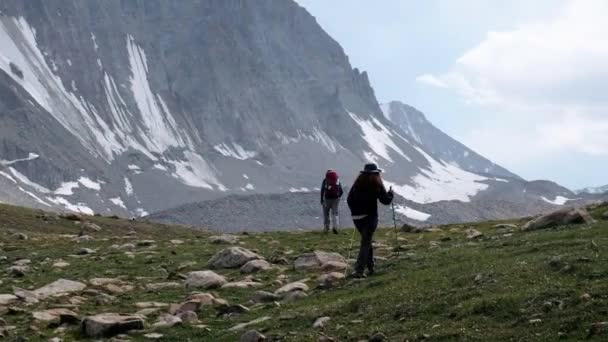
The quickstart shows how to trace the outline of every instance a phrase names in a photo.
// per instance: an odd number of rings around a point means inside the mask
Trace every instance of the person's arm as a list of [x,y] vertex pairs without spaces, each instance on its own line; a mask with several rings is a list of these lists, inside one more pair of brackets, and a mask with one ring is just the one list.
[[324,197],[326,189],[326,182],[325,178],[322,182],[320,194],[320,201],[322,205],[324,202]]
[[394,195],[391,188],[391,190],[387,192],[384,186],[385,185],[382,185],[379,192],[378,197],[379,200],[382,204],[387,205],[391,204],[392,201],[394,196]]
[[338,183],[338,196],[340,199],[343,195],[343,189],[341,183]]

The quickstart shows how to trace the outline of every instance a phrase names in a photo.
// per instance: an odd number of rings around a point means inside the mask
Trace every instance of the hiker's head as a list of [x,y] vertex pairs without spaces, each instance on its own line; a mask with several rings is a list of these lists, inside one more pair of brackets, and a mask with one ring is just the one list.
[[375,192],[379,190],[382,186],[382,181],[379,173],[360,173],[360,174],[355,181],[353,187],[355,191],[362,192]]

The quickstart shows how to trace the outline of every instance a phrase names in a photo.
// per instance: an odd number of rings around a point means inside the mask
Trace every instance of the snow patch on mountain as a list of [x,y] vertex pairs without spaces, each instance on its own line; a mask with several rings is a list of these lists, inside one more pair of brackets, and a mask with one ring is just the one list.
[[349,114],[354,121],[360,126],[363,132],[363,138],[372,150],[372,152],[364,152],[364,156],[369,160],[375,161],[374,154],[381,157],[387,161],[393,163],[394,161],[389,154],[389,149],[394,151],[406,159],[410,160],[392,139],[394,134],[376,118],[372,116],[371,120],[365,120],[353,113],[349,112]]
[[563,205],[570,201],[576,200],[578,199],[570,199],[563,196],[555,196],[557,197],[553,200],[551,200],[543,196],[541,196],[541,199],[546,202],[549,203],[556,205]]
[[94,215],[94,211],[85,204],[83,203],[73,204],[69,202],[69,201],[62,197],[47,197],[47,201],[48,200],[55,204],[64,206],[66,209],[75,212],[88,215]]
[[214,146],[214,149],[221,154],[226,157],[231,157],[240,160],[245,160],[253,158],[258,154],[253,151],[248,151],[244,149],[241,145],[234,143],[229,144],[223,143]]
[[16,178],[22,183],[32,188],[41,193],[50,193],[51,191],[45,187],[32,181],[27,177],[14,168],[13,167],[9,167],[9,169],[15,178]]
[[92,190],[99,191],[101,188],[101,184],[98,182],[96,182],[86,177],[80,177],[77,181],[85,187]]
[[33,160],[39,158],[39,155],[35,153],[30,152],[28,156],[28,157],[12,160],[6,160],[0,159],[0,165],[7,166],[14,164],[18,162],[27,161]]
[[115,197],[117,198],[111,198],[108,200],[117,206],[118,206],[124,209],[128,209],[127,208],[123,201],[120,197]]
[[431,215],[411,208],[406,206],[396,205],[395,207],[395,211],[411,219],[419,221],[427,221],[431,216]]
[[125,177],[124,176],[125,190],[125,191],[127,195],[132,196],[134,193],[133,187],[131,182],[130,182],[129,178]]
[[429,155],[419,147],[415,147],[417,151],[425,157],[430,165],[428,169],[421,169],[421,173],[412,178],[413,185],[399,185],[389,181],[385,181],[388,185],[392,186],[395,192],[401,196],[417,203],[425,204],[445,200],[456,200],[464,202],[470,202],[470,197],[474,196],[479,192],[487,189],[489,185],[479,182],[489,180],[486,178],[466,171],[445,162],[436,160]]
[[74,194],[72,189],[79,188],[79,183],[77,182],[63,182],[60,186],[59,188],[54,191],[54,194],[59,195],[69,196]]
[[205,188],[210,190],[214,190],[214,186],[221,191],[227,191],[227,188],[219,182],[212,167],[199,154],[189,151],[185,151],[184,154],[185,160],[171,161],[167,161],[175,166],[175,171],[172,175],[173,177],[178,179],[186,185],[193,187]]

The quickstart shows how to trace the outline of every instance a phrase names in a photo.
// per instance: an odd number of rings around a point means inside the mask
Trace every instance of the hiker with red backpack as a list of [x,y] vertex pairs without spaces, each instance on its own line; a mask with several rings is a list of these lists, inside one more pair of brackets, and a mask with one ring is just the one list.
[[[322,183],[321,188],[321,203],[323,207],[324,221],[324,231],[325,233],[329,232],[330,222],[332,223],[332,230],[334,234],[338,234],[339,206],[340,199],[343,195],[343,191],[337,172],[334,170],[328,170]],[[329,220],[331,216],[334,220]]]

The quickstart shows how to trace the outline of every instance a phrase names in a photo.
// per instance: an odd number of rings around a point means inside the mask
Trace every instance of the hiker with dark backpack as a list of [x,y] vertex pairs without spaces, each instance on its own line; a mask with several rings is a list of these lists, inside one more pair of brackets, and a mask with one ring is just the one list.
[[[338,234],[339,204],[341,198],[343,194],[343,190],[337,173],[335,170],[328,170],[322,183],[321,188],[321,205],[323,206],[324,222],[324,231],[325,233],[329,232],[330,222],[332,223],[332,230],[334,234]],[[330,220],[330,217],[334,219]]]
[[378,201],[385,205],[391,204],[394,196],[392,189],[386,191],[380,176],[381,171],[376,164],[371,163],[365,165],[364,169],[355,181],[349,192],[347,201],[355,226],[361,237],[360,248],[353,275],[355,278],[365,278],[364,270],[367,266],[369,276],[374,274],[374,262],[372,242],[373,236],[378,224]]

